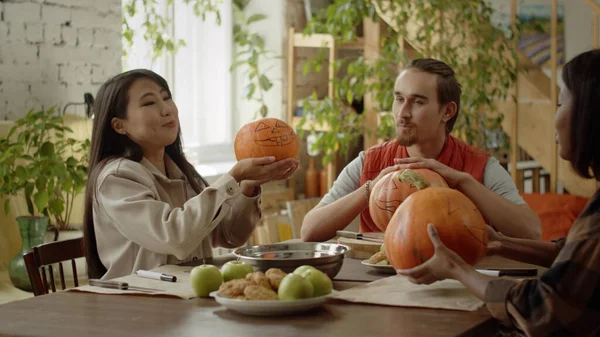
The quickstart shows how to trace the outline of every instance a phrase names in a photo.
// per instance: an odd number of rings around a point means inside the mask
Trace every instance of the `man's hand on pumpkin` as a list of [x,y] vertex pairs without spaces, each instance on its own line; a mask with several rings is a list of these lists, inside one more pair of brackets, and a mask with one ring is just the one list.
[[394,165],[386,168],[381,171],[376,178],[372,180],[371,185],[372,186],[373,186],[381,179],[386,175],[391,172],[397,171],[401,169],[401,166],[399,165]]
[[457,171],[445,165],[434,159],[428,158],[410,157],[408,158],[398,158],[394,159],[395,164],[401,169],[429,169],[437,173],[444,178],[451,188],[460,188],[460,186],[472,178],[468,173]]

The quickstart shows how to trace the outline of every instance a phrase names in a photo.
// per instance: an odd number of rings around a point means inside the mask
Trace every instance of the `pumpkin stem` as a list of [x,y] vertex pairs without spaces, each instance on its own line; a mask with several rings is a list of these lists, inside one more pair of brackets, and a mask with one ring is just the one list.
[[430,187],[429,183],[422,174],[410,169],[406,169],[401,172],[402,173],[395,175],[399,182],[404,182],[409,183],[414,186],[419,190],[421,190]]

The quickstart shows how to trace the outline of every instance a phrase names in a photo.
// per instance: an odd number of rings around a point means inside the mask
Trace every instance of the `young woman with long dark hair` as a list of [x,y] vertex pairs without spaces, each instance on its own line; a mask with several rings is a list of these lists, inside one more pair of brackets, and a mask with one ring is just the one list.
[[239,160],[231,170],[210,186],[184,157],[177,109],[166,81],[153,71],[139,69],[126,72],[109,79],[99,90],[94,105],[94,120],[84,219],[84,240],[89,277],[109,279],[130,274],[139,269],[150,269],[166,264],[173,264],[212,256],[212,247],[219,246],[232,248],[243,245],[252,233],[261,216],[260,205],[260,187],[264,182],[289,178],[299,165],[296,159],[276,160],[270,157]]

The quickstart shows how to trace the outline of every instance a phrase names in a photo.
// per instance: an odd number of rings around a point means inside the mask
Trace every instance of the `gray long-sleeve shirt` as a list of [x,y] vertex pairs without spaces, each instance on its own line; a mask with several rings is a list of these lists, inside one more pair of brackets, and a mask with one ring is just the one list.
[[[483,185],[487,188],[510,201],[516,204],[525,204],[509,174],[500,164],[496,158],[490,156],[484,170],[483,177]],[[358,157],[347,165],[340,174],[327,194],[322,198],[321,203],[328,204],[333,202],[354,191],[360,187],[360,178],[362,173],[365,151],[361,151]]]

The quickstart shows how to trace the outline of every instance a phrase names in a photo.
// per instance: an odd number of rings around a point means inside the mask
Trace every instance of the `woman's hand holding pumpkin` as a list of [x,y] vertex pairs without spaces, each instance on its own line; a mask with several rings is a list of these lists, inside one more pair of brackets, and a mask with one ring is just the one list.
[[417,284],[431,284],[437,281],[447,279],[456,279],[458,274],[471,267],[457,254],[445,246],[439,237],[438,233],[433,224],[429,224],[427,230],[435,249],[434,255],[428,260],[419,266],[409,269],[397,270],[397,274],[407,276],[410,282]]
[[461,172],[453,169],[445,165],[434,159],[428,158],[410,157],[408,158],[398,158],[394,159],[395,165],[401,169],[418,169],[425,168],[434,171],[444,178],[448,184],[450,188],[457,188],[472,177],[467,173]]
[[248,181],[244,184],[250,184],[257,186],[270,181],[288,179],[295,171],[299,167],[299,162],[295,159],[289,158],[277,161],[276,162],[274,157],[263,157],[259,158],[249,158],[240,160],[229,172],[237,182]]
[[502,248],[502,242],[505,236],[501,233],[496,231],[495,229],[488,225],[486,225],[488,236],[487,255],[492,255],[500,253],[500,252]]

